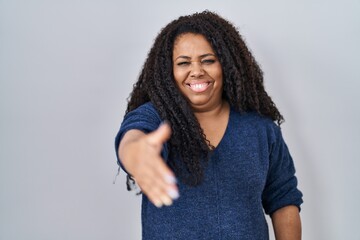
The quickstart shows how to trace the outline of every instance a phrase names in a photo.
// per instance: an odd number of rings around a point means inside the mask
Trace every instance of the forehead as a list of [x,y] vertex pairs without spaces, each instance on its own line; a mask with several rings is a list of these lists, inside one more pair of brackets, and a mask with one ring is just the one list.
[[175,40],[173,50],[174,56],[177,54],[199,54],[210,53],[214,53],[214,52],[210,44],[204,36],[200,34],[189,33],[185,33],[178,36]]

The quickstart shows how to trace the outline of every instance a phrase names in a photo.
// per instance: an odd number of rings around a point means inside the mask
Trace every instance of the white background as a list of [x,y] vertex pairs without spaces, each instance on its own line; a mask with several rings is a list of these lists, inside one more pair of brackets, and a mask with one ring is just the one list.
[[155,36],[168,22],[182,15],[206,9],[214,10],[237,26],[265,73],[265,87],[286,119],[282,129],[296,165],[300,188],[304,194],[304,203],[302,207],[303,239],[360,239],[359,222],[360,184],[359,172],[360,138],[359,90],[360,84],[360,1],[341,0],[335,1],[202,1],[156,1],[74,0],[42,1],[0,0],[0,232],[0,240],[85,239],[140,239],[140,198],[125,189],[125,174],[120,174],[115,185],[111,183],[117,171],[113,142],[126,107],[126,101]]

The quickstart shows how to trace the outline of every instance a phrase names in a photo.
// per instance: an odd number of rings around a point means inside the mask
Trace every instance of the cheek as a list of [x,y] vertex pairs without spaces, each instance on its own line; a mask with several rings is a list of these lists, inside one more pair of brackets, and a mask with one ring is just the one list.
[[221,82],[221,86],[223,86],[223,74],[221,66],[219,66],[217,73],[217,77],[220,82]]
[[220,69],[214,69],[211,74],[212,78],[217,82],[217,85],[221,85],[222,87],[223,83],[223,77],[222,70]]
[[173,76],[175,81],[178,86],[182,85],[182,83],[184,80],[184,73],[178,70],[174,69],[173,72]]

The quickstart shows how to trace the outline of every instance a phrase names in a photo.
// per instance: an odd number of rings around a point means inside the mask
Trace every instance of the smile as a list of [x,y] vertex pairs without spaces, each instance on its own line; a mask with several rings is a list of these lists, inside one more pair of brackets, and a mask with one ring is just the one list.
[[191,90],[198,93],[203,92],[207,90],[210,84],[210,82],[204,82],[202,83],[194,83],[186,84]]

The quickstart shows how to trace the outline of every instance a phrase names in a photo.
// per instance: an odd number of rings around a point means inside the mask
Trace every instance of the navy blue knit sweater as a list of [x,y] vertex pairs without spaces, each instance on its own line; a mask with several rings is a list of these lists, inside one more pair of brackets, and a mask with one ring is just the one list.
[[[212,240],[239,240],[243,239],[256,240],[268,239],[268,227],[263,213],[271,214],[279,208],[289,205],[295,205],[299,207],[302,202],[302,194],[297,188],[297,181],[293,162],[283,138],[279,127],[269,119],[261,116],[256,113],[240,113],[231,108],[228,125],[223,138],[213,152],[205,171],[205,178],[202,184],[196,187],[189,187],[179,181],[178,185],[180,194],[180,198],[169,207],[156,208],[143,194],[142,205],[142,236],[144,240],[177,239],[196,240],[201,239]],[[150,103],[146,103],[125,116],[119,132],[116,137],[115,144],[116,150],[125,132],[131,129],[138,129],[147,133],[156,129],[162,121],[154,106]],[[162,155],[167,161],[167,147],[165,143]],[[121,161],[118,157],[118,163],[121,167]]]

